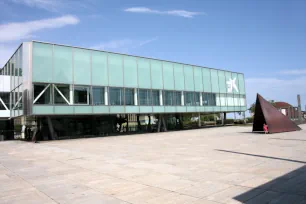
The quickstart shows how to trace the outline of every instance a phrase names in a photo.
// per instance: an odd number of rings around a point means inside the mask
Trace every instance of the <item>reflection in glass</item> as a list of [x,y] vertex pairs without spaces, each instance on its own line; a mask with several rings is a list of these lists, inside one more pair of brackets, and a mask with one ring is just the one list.
[[74,104],[89,104],[89,88],[86,86],[75,86],[74,89]]
[[[69,104],[70,98],[69,94],[70,90],[69,85],[54,85],[54,103],[57,104]],[[64,96],[63,98],[61,95],[61,94]]]
[[174,104],[174,92],[172,91],[164,91],[163,99],[165,107],[166,106],[173,106]]
[[134,105],[134,89],[132,89],[126,88],[125,91],[125,105]]
[[183,105],[181,103],[181,94],[182,96],[181,91],[175,91],[174,94],[174,99],[175,97],[174,104],[174,105],[179,106]]
[[138,94],[139,101],[139,105],[152,105],[151,90],[147,89],[139,89]]
[[152,98],[153,106],[159,106],[160,104],[160,95],[159,90],[152,90]]
[[196,92],[194,93],[195,103],[196,106],[200,106],[200,93]]
[[109,99],[110,105],[123,105],[123,88],[109,88]]
[[48,84],[34,84],[34,103],[37,104],[51,104],[51,90],[50,85],[47,89]]
[[194,106],[195,105],[194,96],[194,92],[185,92],[184,95],[185,101],[185,105],[188,106]]
[[104,92],[104,87],[93,87],[92,90],[93,94],[92,92],[93,96],[93,105],[104,105],[105,103],[104,94],[105,90]]

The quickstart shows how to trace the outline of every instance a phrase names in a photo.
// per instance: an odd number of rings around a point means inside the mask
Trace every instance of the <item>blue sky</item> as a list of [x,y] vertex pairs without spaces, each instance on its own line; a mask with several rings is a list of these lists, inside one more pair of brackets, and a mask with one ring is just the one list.
[[100,49],[168,60],[245,73],[248,105],[254,102],[257,91],[268,99],[289,102],[296,106],[296,94],[301,94],[304,109],[306,102],[306,0],[260,0],[256,1],[252,0],[183,0],[156,0],[152,1],[138,0],[121,1],[117,0],[89,0],[85,1],[75,0],[1,0],[0,5],[0,67],[6,62],[12,53],[22,41],[37,40]]

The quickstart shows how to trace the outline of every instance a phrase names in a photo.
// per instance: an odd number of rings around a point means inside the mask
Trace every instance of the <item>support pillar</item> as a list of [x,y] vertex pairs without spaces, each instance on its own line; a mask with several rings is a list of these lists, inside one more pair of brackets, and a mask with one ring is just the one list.
[[158,118],[158,125],[157,132],[160,132],[161,122],[161,115],[159,113]]
[[202,114],[198,113],[198,127],[201,127],[201,115]]
[[52,140],[57,139],[57,135],[55,131],[54,130],[51,118],[48,116],[47,118],[48,126],[50,133],[50,137],[51,135]]
[[165,121],[164,116],[162,116],[163,128],[164,132],[167,132],[167,126]]

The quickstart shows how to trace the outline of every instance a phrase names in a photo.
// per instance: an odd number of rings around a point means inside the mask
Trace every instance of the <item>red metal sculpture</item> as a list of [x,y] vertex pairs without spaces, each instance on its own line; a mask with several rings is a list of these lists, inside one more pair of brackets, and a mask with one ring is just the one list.
[[268,125],[268,129],[269,133],[277,133],[282,132],[297,131],[302,129],[292,121],[286,116],[284,115],[271,104],[262,97],[261,95],[257,94],[257,96],[255,108],[255,112],[253,126],[253,132],[258,131],[263,131],[263,125],[266,124]]

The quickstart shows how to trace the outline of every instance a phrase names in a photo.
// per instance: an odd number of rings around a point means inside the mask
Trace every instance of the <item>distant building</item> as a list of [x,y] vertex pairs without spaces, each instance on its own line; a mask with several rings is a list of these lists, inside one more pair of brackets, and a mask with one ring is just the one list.
[[274,107],[275,107],[281,112],[285,115],[294,119],[294,118],[298,118],[298,108],[293,106],[290,104],[286,102],[274,102]]

